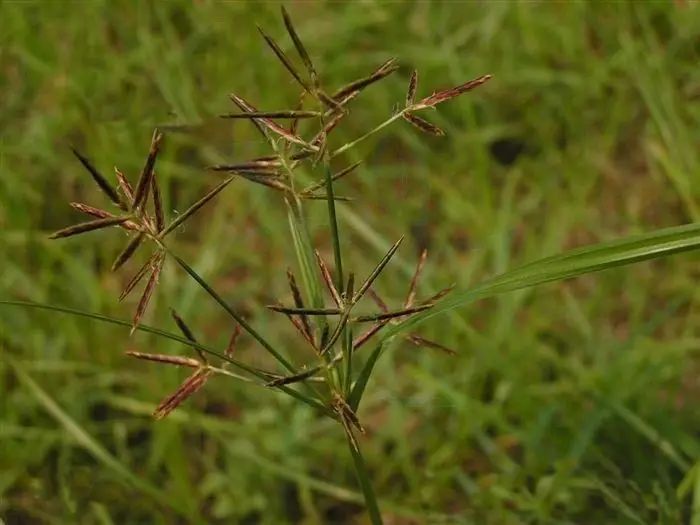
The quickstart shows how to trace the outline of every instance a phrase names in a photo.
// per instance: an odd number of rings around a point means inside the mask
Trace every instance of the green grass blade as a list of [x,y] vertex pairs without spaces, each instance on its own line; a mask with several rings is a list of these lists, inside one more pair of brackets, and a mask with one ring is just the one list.
[[608,242],[587,246],[535,261],[487,280],[466,291],[453,293],[449,298],[438,303],[431,309],[387,330],[382,339],[384,340],[437,315],[488,297],[549,282],[560,281],[582,275],[637,262],[669,256],[673,254],[700,248],[700,224],[696,223],[676,227],[658,230],[645,234]]
[[384,344],[379,344],[373,351],[362,369],[347,401],[354,412],[357,412],[360,402],[375,365],[382,352]]
[[65,431],[76,443],[90,454],[100,463],[137,489],[155,500],[160,504],[172,509],[185,517],[189,517],[186,508],[153,485],[136,475],[113,456],[68,414],[64,411],[56,401],[48,394],[24,371],[20,365],[10,358],[6,357],[14,370],[17,378],[31,393],[43,408],[63,427]]
[[[241,362],[231,358],[208,347],[175,334],[146,325],[138,325],[138,330],[181,343],[200,350],[206,353],[221,359],[240,369],[245,371],[267,382],[267,376],[260,371]],[[0,300],[0,305],[48,310],[91,319],[132,329],[132,322],[104,315],[65,307],[21,301],[14,301]],[[277,389],[332,417],[333,415],[328,408],[311,398],[285,386],[281,386]]]
[[294,247],[297,260],[300,268],[303,284],[312,306],[318,308],[322,307],[323,303],[319,281],[316,277],[314,261],[315,257],[306,227],[300,210],[294,208],[295,204],[288,201],[288,219]]

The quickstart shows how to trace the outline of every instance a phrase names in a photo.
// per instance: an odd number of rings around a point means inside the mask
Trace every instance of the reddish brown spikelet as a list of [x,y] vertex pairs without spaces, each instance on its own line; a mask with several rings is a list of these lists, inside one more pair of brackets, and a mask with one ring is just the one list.
[[115,217],[115,215],[107,211],[97,208],[91,206],[83,203],[71,202],[69,205],[78,211],[97,218],[102,218]]
[[161,195],[159,187],[155,173],[154,172],[151,182],[151,188],[152,194],[155,213],[156,224],[156,228],[157,232],[161,232],[164,228],[164,212]]
[[152,414],[157,421],[165,417],[181,404],[188,398],[194,394],[204,386],[213,372],[207,368],[200,368],[187,378],[174,393],[163,400]]
[[386,304],[381,298],[374,290],[370,288],[368,291],[368,293],[371,299],[372,299],[382,312],[388,312],[389,310],[388,306]]
[[311,90],[306,82],[301,77],[294,67],[292,63],[276,42],[261,29],[263,28],[257,27],[260,33],[268,45],[283,65],[302,87],[306,92],[311,92]]
[[128,261],[138,248],[144,239],[146,235],[143,233],[139,233],[128,242],[126,246],[123,250],[117,257],[114,262],[111,269],[115,271]]
[[233,179],[233,177],[229,177],[192,205],[168,225],[169,226],[160,232],[160,238],[164,237],[177,228],[178,226],[184,222],[212,199],[230,183]]
[[140,281],[144,276],[153,266],[158,257],[161,257],[160,252],[154,252],[151,256],[130,280],[122,292],[118,300],[121,301],[127,297],[128,295]]
[[151,185],[151,180],[154,174],[154,167],[161,145],[163,135],[157,128],[153,134],[149,153],[134,193],[134,197],[132,209],[136,210],[142,208],[146,201]]
[[300,373],[292,376],[288,376],[277,378],[267,383],[265,386],[270,387],[276,387],[293,383],[302,381],[309,378],[316,374],[318,370],[314,368]]
[[128,220],[128,217],[108,217],[75,225],[59,230],[49,236],[50,239],[54,239],[67,237],[112,226],[119,225]]
[[232,114],[232,113],[220,115],[220,118],[233,119],[271,118],[286,119],[305,119],[318,117],[322,114],[318,111],[304,110],[280,110],[278,111],[262,111],[239,113]]
[[[183,319],[179,316],[175,310],[171,308],[171,315],[176,323],[179,329],[185,337],[185,338],[194,343],[197,342],[191,330],[187,325]],[[197,353],[202,363],[207,363],[207,358],[202,349],[194,345],[192,346]]]
[[93,179],[100,188],[108,197],[112,202],[118,205],[121,209],[126,210],[127,208],[119,196],[117,192],[107,180],[92,164],[89,160],[75,149],[72,149],[73,154],[75,155],[88,172],[89,172]]
[[352,82],[342,87],[331,96],[337,101],[352,93],[360,91],[370,85],[386,77],[397,70],[398,66],[395,59],[392,58],[385,62],[371,74],[367,76]]
[[286,315],[289,320],[304,339],[316,350],[317,348],[314,340],[312,335],[306,331],[305,327],[297,317],[289,314]]
[[285,8],[282,5],[281,10],[285,26],[290,36],[299,55],[306,67],[313,84],[317,85],[317,74],[309,55],[299,37],[293,25],[291,18]]
[[403,118],[415,127],[424,132],[437,136],[444,136],[445,134],[444,130],[423,119],[412,113],[405,112],[407,113],[403,113]]
[[450,293],[456,286],[454,283],[449,286],[441,290],[429,298],[421,302],[421,304],[433,304],[441,299]]
[[378,332],[385,326],[390,322],[388,321],[384,321],[375,325],[368,330],[364,333],[357,337],[353,342],[353,351],[357,350],[362,346],[372,337]]
[[343,303],[341,296],[334,284],[329,270],[318,250],[314,250],[316,260],[320,270],[323,279],[336,305],[340,308]]
[[401,309],[401,310],[385,312],[380,314],[376,314],[359,316],[354,320],[357,322],[366,322],[387,320],[414,314],[428,309],[432,307],[432,305],[421,305],[410,308]]
[[464,93],[482,85],[492,78],[491,75],[484,75],[467,82],[454,88],[438,91],[425,98],[418,102],[417,106],[421,107],[433,107],[441,103],[454,98]]
[[456,355],[457,352],[441,344],[424,338],[418,335],[414,334],[407,335],[408,340],[417,346],[424,346],[426,347],[440,350],[450,355]]
[[159,276],[162,269],[165,257],[162,253],[154,263],[151,274],[137,307],[132,324],[131,335],[136,330],[144,314],[151,299],[154,290],[158,283]]
[[156,362],[174,365],[177,366],[184,366],[194,368],[198,368],[202,365],[198,360],[181,356],[174,356],[163,354],[153,354],[134,351],[127,351],[126,354],[132,357],[139,359]]
[[[300,309],[304,309],[304,302],[301,293],[291,269],[287,268],[287,274],[288,284],[292,293],[295,306]],[[302,332],[306,339],[313,345],[313,338],[312,333],[307,316],[302,314],[299,318],[303,329]]]
[[115,166],[114,170],[118,181],[119,187],[130,205],[133,203],[133,188],[128,180],[120,170]]
[[406,102],[406,106],[409,106],[413,104],[415,100],[415,96],[417,88],[418,78],[418,71],[414,70],[410,78],[407,91]]
[[409,290],[404,306],[406,309],[412,306],[415,300],[416,290],[417,284],[420,277],[426,261],[428,253],[426,248],[424,249],[421,254],[418,262],[413,276],[410,283]]
[[232,357],[235,351],[238,339],[241,333],[241,327],[238,323],[233,331],[225,352],[225,354],[228,358]]

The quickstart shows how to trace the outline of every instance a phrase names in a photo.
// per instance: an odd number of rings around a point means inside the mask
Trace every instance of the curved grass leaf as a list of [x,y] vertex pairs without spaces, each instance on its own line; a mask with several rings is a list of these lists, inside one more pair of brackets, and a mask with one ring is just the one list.
[[435,304],[433,308],[389,329],[383,336],[382,340],[389,338],[432,317],[485,298],[550,282],[565,280],[582,275],[637,262],[669,256],[673,254],[700,248],[700,223],[681,226],[658,230],[645,234],[587,246],[535,261],[487,280],[468,290],[453,293],[449,298]]

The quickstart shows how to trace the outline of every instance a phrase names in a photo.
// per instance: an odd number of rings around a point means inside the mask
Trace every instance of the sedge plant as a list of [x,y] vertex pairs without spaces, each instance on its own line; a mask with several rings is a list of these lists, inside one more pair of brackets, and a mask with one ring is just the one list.
[[[426,319],[474,301],[510,291],[700,247],[700,226],[694,224],[593,246],[542,259],[460,291],[447,287],[424,299],[417,296],[418,283],[428,255],[421,253],[402,304],[389,307],[373,288],[376,281],[389,266],[403,239],[398,239],[367,275],[355,274],[345,258],[344,236],[336,212],[336,202],[350,200],[335,191],[359,164],[343,165],[344,154],[397,121],[403,120],[421,133],[442,136],[444,132],[423,116],[440,105],[483,85],[492,78],[487,73],[454,88],[435,91],[421,98],[417,70],[410,75],[405,98],[386,119],[349,143],[336,144],[334,130],[353,115],[353,106],[364,90],[398,71],[398,63],[392,58],[367,75],[334,90],[327,86],[298,35],[286,10],[282,8],[282,20],[297,56],[293,60],[273,38],[260,29],[261,36],[299,90],[299,106],[289,109],[260,110],[239,93],[229,95],[237,111],[222,115],[223,119],[244,119],[254,126],[270,150],[267,156],[206,167],[224,179],[183,212],[169,219],[161,195],[155,167],[165,137],[156,129],[142,170],[134,184],[119,170],[115,169],[116,184],[102,174],[83,153],[73,152],[111,204],[107,209],[78,202],[70,205],[92,219],[54,232],[51,238],[65,238],[92,231],[117,228],[125,231],[130,238],[113,262],[112,271],[122,270],[138,251],[150,251],[145,263],[130,277],[119,299],[123,300],[141,286],[141,295],[130,323],[63,308],[7,301],[1,303],[42,307],[114,322],[178,341],[190,350],[179,355],[127,351],[128,356],[162,365],[191,369],[189,374],[175,391],[165,397],[154,410],[155,419],[164,418],[218,375],[275,390],[317,410],[320,415],[334,421],[346,441],[372,524],[383,523],[378,503],[362,453],[362,436],[366,433],[358,410],[377,361],[393,337],[403,336],[412,344],[449,356],[455,351],[411,331]],[[290,356],[286,349],[274,345],[247,318],[229,303],[178,254],[175,240],[180,227],[205,206],[213,202],[236,179],[264,186],[285,206],[298,269],[285,273],[292,302],[266,305],[266,309],[287,318],[308,351],[302,356]],[[140,324],[166,264],[176,264],[232,318],[235,327],[226,348],[221,351],[199,340],[185,320],[172,309],[171,316],[181,335]],[[331,258],[327,261],[320,246],[313,246],[308,226],[306,205],[317,200],[325,201]],[[268,353],[277,367],[266,369],[243,362],[236,351],[241,333],[247,333],[260,351]]]

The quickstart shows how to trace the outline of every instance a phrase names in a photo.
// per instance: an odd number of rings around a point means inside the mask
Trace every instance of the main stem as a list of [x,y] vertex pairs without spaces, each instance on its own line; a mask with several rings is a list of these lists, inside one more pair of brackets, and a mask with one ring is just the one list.
[[357,477],[361,487],[366,506],[372,525],[382,525],[383,523],[377,500],[364,461],[361,451],[353,445],[353,444],[348,436],[348,444],[353,461]]

